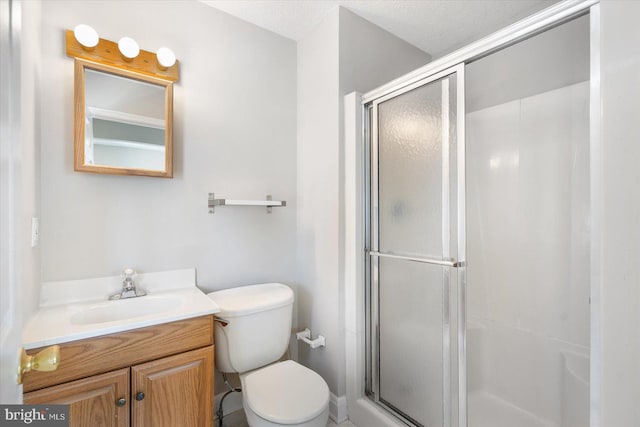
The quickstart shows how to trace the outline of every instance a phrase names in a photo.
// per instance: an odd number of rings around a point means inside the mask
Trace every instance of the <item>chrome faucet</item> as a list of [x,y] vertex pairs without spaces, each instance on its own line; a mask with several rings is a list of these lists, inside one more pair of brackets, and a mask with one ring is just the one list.
[[118,293],[110,296],[108,300],[115,300],[129,298],[138,297],[146,295],[146,292],[140,289],[137,289],[135,284],[134,277],[136,276],[136,272],[130,268],[126,268],[121,275],[122,279],[122,290]]

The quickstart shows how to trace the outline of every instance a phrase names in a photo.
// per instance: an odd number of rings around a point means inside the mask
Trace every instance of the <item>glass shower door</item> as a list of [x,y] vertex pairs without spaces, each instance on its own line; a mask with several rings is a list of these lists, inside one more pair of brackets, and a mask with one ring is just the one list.
[[462,65],[399,90],[375,101],[369,106],[370,136],[369,210],[371,214],[367,245],[368,249],[369,351],[367,389],[370,397],[410,424],[431,427],[447,427],[451,425],[452,408],[457,408],[451,384],[457,384],[457,302],[459,275],[463,273],[459,265],[463,252],[464,191],[457,183],[464,183],[464,168],[457,163],[463,160],[463,113]]

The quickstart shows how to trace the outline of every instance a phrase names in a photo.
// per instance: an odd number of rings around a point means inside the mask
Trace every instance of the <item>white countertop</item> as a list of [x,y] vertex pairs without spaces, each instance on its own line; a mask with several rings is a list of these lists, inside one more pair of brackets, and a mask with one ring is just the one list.
[[[190,318],[217,313],[220,309],[216,303],[195,286],[195,269],[189,269],[141,275],[136,276],[136,285],[147,292],[147,296],[112,301],[108,301],[108,295],[117,293],[121,285],[121,280],[119,276],[96,279],[43,283],[40,308],[27,322],[23,331],[23,344],[25,349],[30,349],[109,334]],[[124,315],[121,319],[111,320],[111,317],[118,317],[120,313],[137,313]],[[157,311],[154,307],[161,307]]]

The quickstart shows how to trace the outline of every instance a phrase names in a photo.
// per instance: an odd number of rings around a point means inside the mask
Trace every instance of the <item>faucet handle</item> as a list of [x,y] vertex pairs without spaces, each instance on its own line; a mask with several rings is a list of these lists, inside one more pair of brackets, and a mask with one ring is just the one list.
[[134,269],[130,268],[126,268],[123,270],[122,277],[123,279],[132,281],[135,276],[136,276],[136,272]]
[[135,270],[131,268],[125,268],[121,274],[122,282],[122,287],[121,292],[110,296],[108,300],[115,300],[134,297],[144,296],[146,293],[144,290],[137,288],[134,279],[137,274]]

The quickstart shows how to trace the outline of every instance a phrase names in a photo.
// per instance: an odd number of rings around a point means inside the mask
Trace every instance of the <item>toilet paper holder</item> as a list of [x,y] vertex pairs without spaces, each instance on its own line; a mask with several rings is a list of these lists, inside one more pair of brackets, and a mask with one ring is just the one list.
[[326,346],[326,340],[324,336],[320,335],[315,339],[311,341],[311,331],[309,328],[305,328],[304,330],[296,333],[297,340],[302,341],[308,344],[312,349]]

